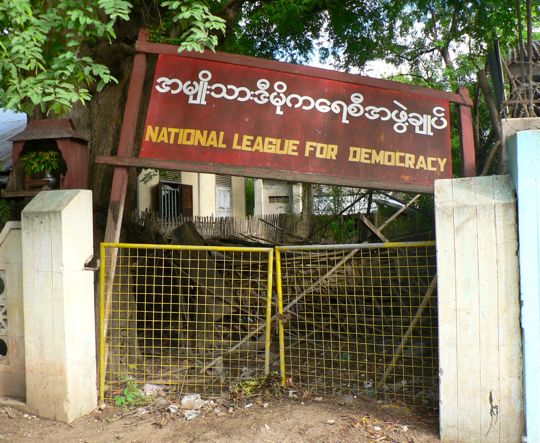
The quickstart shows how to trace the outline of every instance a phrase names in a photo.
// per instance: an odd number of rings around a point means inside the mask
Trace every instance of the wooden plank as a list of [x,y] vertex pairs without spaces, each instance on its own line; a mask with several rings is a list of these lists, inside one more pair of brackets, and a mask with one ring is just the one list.
[[[359,187],[359,180],[352,177],[315,174],[316,173],[302,173],[272,168],[238,166],[207,162],[196,162],[130,157],[119,155],[117,156],[97,156],[94,161],[98,164],[106,164],[118,166],[174,170],[178,171],[208,173],[250,177],[254,177],[299,182]],[[433,183],[427,184],[410,183],[403,181],[397,187],[378,177],[362,179],[363,186],[367,188],[380,189],[396,189],[402,191],[433,193]]]
[[501,424],[498,418],[498,408],[500,393],[499,358],[499,318],[498,305],[499,301],[497,265],[498,250],[496,242],[495,204],[494,191],[495,182],[492,177],[475,178],[478,248],[478,278],[479,316],[480,350],[480,397],[481,407],[478,411],[480,418],[480,430],[483,442],[499,442],[500,428]]
[[[462,175],[465,177],[472,177],[476,176],[476,166],[475,151],[471,110],[469,106],[459,106],[460,124],[461,149],[462,153]],[[467,88],[463,87],[459,89],[459,93],[464,97],[469,97]]]
[[[134,151],[134,146],[137,121],[141,100],[146,68],[146,56],[143,54],[136,54],[134,59],[131,78],[128,90],[128,96],[123,119],[118,148],[118,156],[132,157]],[[125,198],[127,187],[127,181],[128,171],[126,167],[116,167],[113,176],[105,237],[105,242],[118,242],[120,235],[120,229],[122,222]]]
[[[518,254],[516,203],[511,182],[508,176],[494,176],[495,192],[494,197],[496,201],[495,212],[496,243],[497,249],[497,280],[499,297],[498,312],[499,334],[499,349],[500,391],[498,406],[498,420],[500,428],[500,442],[519,442],[524,432],[523,412],[522,365],[520,311]],[[535,188],[537,201],[540,206],[540,185],[537,180]]]
[[457,312],[457,370],[458,408],[457,413],[458,441],[481,441],[482,437],[481,433],[480,412],[481,406],[480,351],[479,311],[478,253],[479,247],[477,235],[478,229],[477,225],[475,179],[470,179],[453,180],[455,239],[456,296]]
[[371,222],[364,214],[359,214],[360,217],[362,221],[379,239],[384,242],[389,242],[389,241]]
[[393,221],[402,213],[408,209],[413,203],[421,197],[421,194],[416,194],[408,203],[403,206],[398,210],[384,222],[379,226],[378,225],[378,229],[381,233],[382,232],[386,226],[387,226]]
[[452,180],[437,180],[435,184],[435,201],[438,289],[438,323],[439,341],[439,402],[440,434],[442,442],[450,442],[457,441],[457,415],[458,407],[457,384],[457,317],[455,277],[455,256],[454,239],[455,229],[454,225],[453,192]]

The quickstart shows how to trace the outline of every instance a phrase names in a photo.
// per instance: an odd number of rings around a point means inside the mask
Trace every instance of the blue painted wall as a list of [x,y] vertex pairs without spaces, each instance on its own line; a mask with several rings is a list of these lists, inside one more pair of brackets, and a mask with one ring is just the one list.
[[520,278],[520,290],[522,307],[521,314],[521,320],[523,332],[525,412],[527,441],[531,443],[540,442],[540,284],[540,130],[530,130],[519,132],[508,140],[507,144],[510,172],[517,192]]

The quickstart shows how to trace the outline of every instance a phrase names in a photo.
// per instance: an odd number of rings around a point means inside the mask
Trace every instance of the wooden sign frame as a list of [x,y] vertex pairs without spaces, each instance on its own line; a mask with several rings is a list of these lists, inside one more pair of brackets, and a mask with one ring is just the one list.
[[[98,156],[95,163],[114,165],[114,170],[105,237],[105,242],[115,242],[119,241],[128,181],[128,167],[164,169],[236,175],[244,175],[287,180],[293,178],[288,173],[265,168],[250,168],[249,173],[244,174],[238,166],[212,163],[197,163],[173,160],[136,157],[135,141],[137,122],[141,107],[143,88],[146,72],[148,55],[179,55],[177,46],[152,43],[148,41],[148,31],[144,29],[139,32],[128,93],[116,156]],[[450,93],[383,80],[321,69],[223,53],[189,53],[181,55],[196,59],[211,60],[226,63],[231,63],[249,67],[266,69],[357,84],[370,87],[390,90],[433,99],[442,99],[459,106],[460,130],[462,150],[462,176],[476,176],[476,170],[471,111],[472,102],[465,87],[460,89],[458,93]],[[367,186],[365,182],[358,182],[353,179],[334,179],[330,177],[325,180],[318,176],[303,175],[299,181],[323,182],[327,184],[336,184],[360,187],[385,187],[384,182],[373,181]],[[403,191],[413,191],[430,192],[433,186],[404,186]]]

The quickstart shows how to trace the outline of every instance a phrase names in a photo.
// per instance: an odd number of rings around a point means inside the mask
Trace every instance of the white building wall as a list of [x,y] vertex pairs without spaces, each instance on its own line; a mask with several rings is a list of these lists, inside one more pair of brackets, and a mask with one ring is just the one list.
[[[301,185],[294,187],[291,183],[280,181],[264,179],[256,179],[254,185],[255,196],[254,215],[263,215],[289,213],[294,209],[301,208]],[[278,199],[285,196],[288,200],[287,202],[278,201],[274,202],[273,199]],[[300,196],[297,195],[299,191]]]
[[215,174],[199,173],[199,192],[197,197],[199,202],[199,209],[198,216],[216,216],[216,181]]
[[[159,183],[159,174],[153,174],[154,169],[143,169],[138,177],[137,186],[137,207],[140,212],[144,212],[152,209],[153,200],[152,196],[156,194],[156,189]],[[143,181],[144,177],[148,174],[152,174],[151,178],[145,184]]]
[[242,217],[246,215],[246,206],[245,183],[245,177],[236,177],[232,176],[232,206],[233,204],[232,213],[233,217]]

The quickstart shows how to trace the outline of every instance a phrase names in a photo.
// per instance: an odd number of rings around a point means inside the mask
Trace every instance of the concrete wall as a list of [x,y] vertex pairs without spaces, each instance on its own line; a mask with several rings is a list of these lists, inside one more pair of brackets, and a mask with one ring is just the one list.
[[143,169],[138,177],[137,190],[137,207],[140,212],[143,212],[152,209],[153,204],[155,204],[155,198],[153,197],[156,193],[156,188],[159,183],[159,174],[152,175],[150,180],[145,183],[142,181],[145,176],[155,170],[149,169]]
[[69,422],[93,410],[97,401],[96,378],[93,271],[85,269],[85,263],[93,255],[92,209],[92,196],[90,191],[74,190],[40,192],[22,211],[22,255],[24,267],[23,279],[26,380],[26,402],[31,411],[39,416],[65,422]]
[[199,211],[197,215],[202,216],[212,216],[216,214],[216,182],[214,174],[199,173],[199,191],[198,196],[194,196],[194,198],[197,198],[199,202]]
[[505,443],[520,442],[523,431],[522,370],[519,291],[518,278],[516,204],[510,178],[507,175],[435,181],[436,234],[437,245],[440,389],[440,433],[442,442],[498,442]]
[[[540,130],[519,131],[507,141],[507,148],[510,171],[516,188],[518,200],[519,240],[520,287],[522,306],[521,320],[523,331],[524,353],[525,404],[527,436],[527,442],[540,442],[540,283]],[[537,123],[540,127],[540,119],[535,119]]]
[[[293,208],[301,210],[301,186],[292,187],[294,186],[287,182],[265,179],[256,179],[254,186],[255,201],[254,210],[254,215],[263,215],[288,213],[292,212]],[[271,197],[285,197],[289,200],[286,202],[272,202]],[[299,193],[299,195],[294,193]]]
[[0,338],[7,346],[7,352],[4,356],[0,356],[0,397],[4,396],[24,400],[26,395],[25,378],[24,313],[23,308],[22,275],[21,228],[19,222],[8,222],[0,234],[0,277],[4,283],[0,289]]
[[231,179],[232,193],[232,206],[233,204],[232,213],[232,217],[244,217],[246,214],[246,206],[245,183],[245,177],[234,177],[234,175]]

